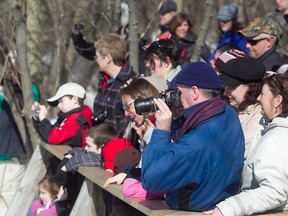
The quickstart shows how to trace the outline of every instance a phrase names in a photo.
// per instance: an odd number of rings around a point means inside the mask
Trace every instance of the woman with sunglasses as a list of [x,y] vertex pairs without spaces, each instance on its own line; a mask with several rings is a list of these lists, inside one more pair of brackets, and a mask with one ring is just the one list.
[[238,114],[242,128],[244,133],[245,141],[245,151],[244,158],[247,158],[251,149],[252,141],[259,131],[259,125],[261,117],[261,105],[257,102],[257,98],[261,91],[262,85],[262,79],[266,72],[264,65],[251,57],[238,57],[229,61],[222,66],[220,72],[221,72],[220,77],[225,87],[224,94],[226,97],[228,102],[235,110]]
[[215,209],[206,213],[214,216],[223,215],[249,215],[270,210],[287,210],[288,184],[288,171],[287,167],[288,161],[287,153],[288,149],[288,142],[287,138],[288,130],[288,73],[276,74],[265,78],[261,93],[258,98],[262,107],[262,112],[266,121],[265,127],[262,131],[260,140],[255,145],[253,150],[245,162],[242,174],[242,192],[219,203]]
[[237,49],[241,50],[245,52],[245,54],[249,54],[249,50],[246,46],[246,40],[244,36],[238,34],[238,30],[242,29],[242,25],[238,20],[238,9],[236,5],[232,4],[227,4],[220,8],[218,15],[219,40],[217,43],[216,47],[213,52],[209,58],[209,62],[213,59],[218,49],[222,44],[227,43],[237,46]]

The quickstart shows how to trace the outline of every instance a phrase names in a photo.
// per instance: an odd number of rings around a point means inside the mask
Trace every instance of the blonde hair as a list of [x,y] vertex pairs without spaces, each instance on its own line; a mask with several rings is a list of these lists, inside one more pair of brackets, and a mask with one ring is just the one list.
[[95,47],[96,49],[102,57],[104,57],[108,54],[110,54],[113,60],[116,65],[121,66],[124,64],[126,56],[126,46],[125,42],[121,36],[114,33],[110,33],[102,36],[95,42]]

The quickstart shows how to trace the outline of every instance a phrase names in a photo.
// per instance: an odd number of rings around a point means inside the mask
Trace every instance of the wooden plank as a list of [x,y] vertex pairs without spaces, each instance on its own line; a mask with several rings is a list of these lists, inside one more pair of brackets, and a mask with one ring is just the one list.
[[[41,155],[40,148],[41,147],[37,146],[31,158],[25,173],[22,179],[18,189],[7,211],[6,215],[9,216],[9,215],[26,216],[28,211],[30,210],[30,207],[33,200],[38,191],[38,182],[44,177],[46,172],[46,168],[42,158],[48,155]],[[51,154],[47,152],[45,153],[42,154]]]
[[96,189],[94,185],[96,185],[94,183],[87,179],[86,179],[83,184],[81,188],[80,192],[74,205],[71,211],[70,216],[77,216],[81,215],[90,216],[100,216],[105,215],[105,207],[102,199],[102,195],[101,191]]
[[[159,199],[155,200],[135,199],[130,199],[124,196],[122,192],[123,186],[114,184],[105,189],[104,186],[105,181],[114,174],[107,172],[102,168],[98,167],[80,167],[77,171],[81,174],[101,188],[109,192],[113,195],[120,199],[147,215],[156,216],[185,216],[190,215],[199,216],[203,216],[203,212],[197,212],[174,210],[170,209],[164,201]],[[69,146],[61,145],[56,146],[56,145],[41,144],[45,149],[60,159],[62,159],[64,155],[70,148]],[[273,216],[275,215],[288,216],[288,210],[283,212],[274,212],[259,214],[257,215]],[[78,208],[84,208],[80,204]],[[81,202],[83,203],[85,200]]]

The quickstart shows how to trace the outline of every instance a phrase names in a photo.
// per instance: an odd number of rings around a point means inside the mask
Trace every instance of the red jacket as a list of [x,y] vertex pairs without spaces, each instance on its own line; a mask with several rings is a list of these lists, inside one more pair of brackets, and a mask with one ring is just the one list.
[[74,109],[67,113],[59,112],[57,120],[55,124],[51,125],[50,121],[47,119],[40,121],[33,120],[35,128],[43,140],[51,144],[66,144],[72,147],[86,147],[86,135],[88,130],[92,125],[91,119],[92,113],[91,109],[86,105],[82,107]]

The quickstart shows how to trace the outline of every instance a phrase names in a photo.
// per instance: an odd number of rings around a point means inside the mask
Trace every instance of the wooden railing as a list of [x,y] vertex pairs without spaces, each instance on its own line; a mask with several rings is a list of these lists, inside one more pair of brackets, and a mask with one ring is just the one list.
[[[112,174],[99,167],[79,167],[78,172],[86,178],[85,182],[83,184],[79,194],[71,212],[70,216],[78,215],[93,216],[95,215],[100,216],[105,215],[105,210],[102,198],[102,191],[106,190],[114,196],[147,215],[158,216],[167,216],[171,215],[184,216],[188,215],[203,216],[203,212],[189,212],[169,209],[169,208],[164,201],[160,199],[156,200],[130,199],[124,196],[122,192],[122,185],[111,185],[107,188],[102,187],[105,182]],[[64,145],[51,145],[42,143],[35,150],[27,168],[25,175],[22,180],[19,188],[5,216],[26,216],[27,213],[34,198],[37,193],[37,184],[44,176],[47,171],[44,162],[51,154],[63,160],[64,155],[71,147]],[[274,215],[284,215],[288,216],[288,212],[278,212],[276,213],[266,213],[265,216]]]

